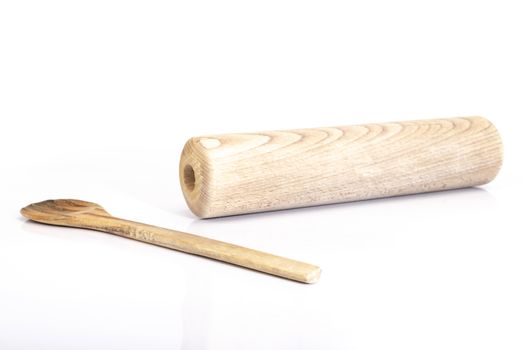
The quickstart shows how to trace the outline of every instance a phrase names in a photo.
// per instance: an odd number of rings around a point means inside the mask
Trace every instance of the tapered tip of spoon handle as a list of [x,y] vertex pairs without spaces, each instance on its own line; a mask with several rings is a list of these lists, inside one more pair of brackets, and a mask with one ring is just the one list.
[[321,273],[321,269],[320,267],[316,267],[310,271],[305,277],[304,281],[302,282],[309,284],[313,284],[319,281]]

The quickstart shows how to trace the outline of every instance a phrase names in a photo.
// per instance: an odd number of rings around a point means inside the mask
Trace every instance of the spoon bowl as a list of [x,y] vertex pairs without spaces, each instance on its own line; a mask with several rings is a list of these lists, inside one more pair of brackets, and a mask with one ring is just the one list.
[[25,217],[34,221],[51,224],[62,225],[66,225],[71,222],[86,215],[107,216],[107,217],[111,216],[101,206],[95,203],[72,199],[57,199],[55,200],[48,200],[31,204],[21,209],[21,214]]

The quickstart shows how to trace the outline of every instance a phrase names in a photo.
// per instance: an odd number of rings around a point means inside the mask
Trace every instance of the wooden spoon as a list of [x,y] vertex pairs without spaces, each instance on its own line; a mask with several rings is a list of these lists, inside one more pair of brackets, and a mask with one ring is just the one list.
[[39,222],[54,225],[74,227],[101,231],[132,239],[192,254],[203,256],[304,283],[315,283],[320,277],[320,267],[255,250],[199,236],[182,232],[117,218],[112,216],[97,204],[80,200],[66,199],[57,199],[31,204],[21,209],[21,213],[24,217]]

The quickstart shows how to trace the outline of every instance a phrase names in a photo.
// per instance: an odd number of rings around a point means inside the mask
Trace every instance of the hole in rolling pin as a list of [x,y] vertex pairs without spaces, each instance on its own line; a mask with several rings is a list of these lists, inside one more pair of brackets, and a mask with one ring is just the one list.
[[195,175],[193,167],[190,165],[186,165],[184,169],[184,173],[183,177],[185,186],[191,191],[194,189],[195,185]]

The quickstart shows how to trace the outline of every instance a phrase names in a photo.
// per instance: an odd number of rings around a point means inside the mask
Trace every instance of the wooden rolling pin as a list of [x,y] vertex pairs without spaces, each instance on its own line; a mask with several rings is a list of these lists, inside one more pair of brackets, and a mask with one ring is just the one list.
[[457,118],[426,120],[350,126],[194,137],[187,141],[182,153],[180,163],[180,180],[184,196],[189,207],[196,216],[205,218],[361,200],[467,187],[485,184],[495,178],[502,163],[502,143],[496,128],[487,119],[480,117]]

